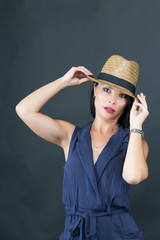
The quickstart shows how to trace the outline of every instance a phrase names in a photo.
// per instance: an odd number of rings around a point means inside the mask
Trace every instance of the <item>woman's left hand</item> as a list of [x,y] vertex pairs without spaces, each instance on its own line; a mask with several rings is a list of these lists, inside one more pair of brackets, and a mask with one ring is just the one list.
[[[145,96],[144,96],[142,92],[140,95],[138,93],[137,97],[139,98],[134,99],[134,100],[130,113],[130,126],[142,126],[142,125],[144,121],[147,117],[149,114],[148,108]],[[139,106],[139,110],[137,112],[137,106]],[[142,102],[140,104],[138,101],[138,99]]]

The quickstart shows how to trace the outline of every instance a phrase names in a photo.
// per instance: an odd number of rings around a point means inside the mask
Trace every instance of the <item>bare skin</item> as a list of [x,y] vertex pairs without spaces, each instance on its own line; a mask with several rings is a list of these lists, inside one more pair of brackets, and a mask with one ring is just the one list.
[[[127,105],[128,101],[126,96],[124,93],[117,89],[100,83],[96,87],[94,83],[95,108],[96,109],[95,114],[96,112],[95,117],[90,133],[92,137],[91,139],[92,141],[93,163],[95,164],[100,154],[112,135],[114,135],[119,128],[118,120],[121,115],[125,109]],[[113,113],[109,113],[103,108],[106,107],[110,107],[114,109],[116,111]],[[100,146],[96,152],[95,150],[95,146]]]

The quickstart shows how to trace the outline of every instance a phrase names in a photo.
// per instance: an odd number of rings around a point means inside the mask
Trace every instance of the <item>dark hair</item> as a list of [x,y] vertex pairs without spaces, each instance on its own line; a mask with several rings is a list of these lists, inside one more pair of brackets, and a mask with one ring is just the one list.
[[[129,121],[130,119],[130,112],[132,105],[134,101],[134,98],[128,95],[126,95],[128,99],[128,103],[124,111],[120,117],[119,116],[118,122],[121,126],[122,125],[123,128],[125,128],[129,129],[130,125]],[[90,98],[90,109],[92,117],[95,118],[95,113],[94,98],[94,91],[93,86],[91,91]],[[97,84],[94,85],[96,86],[100,83],[97,82],[93,82]]]

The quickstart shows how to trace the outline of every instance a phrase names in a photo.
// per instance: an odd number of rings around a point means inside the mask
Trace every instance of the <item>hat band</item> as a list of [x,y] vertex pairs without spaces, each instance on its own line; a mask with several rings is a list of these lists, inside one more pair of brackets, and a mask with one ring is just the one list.
[[115,76],[105,73],[102,73],[102,72],[98,75],[97,79],[100,79],[105,80],[112,83],[120,86],[127,89],[133,93],[134,95],[135,93],[135,86],[129,82],[125,80]]

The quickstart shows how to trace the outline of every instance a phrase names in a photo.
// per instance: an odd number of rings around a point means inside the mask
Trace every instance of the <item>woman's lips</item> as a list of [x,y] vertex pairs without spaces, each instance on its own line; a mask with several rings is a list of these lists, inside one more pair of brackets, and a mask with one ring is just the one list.
[[106,107],[104,107],[105,110],[110,113],[114,113],[116,111],[112,108]]

